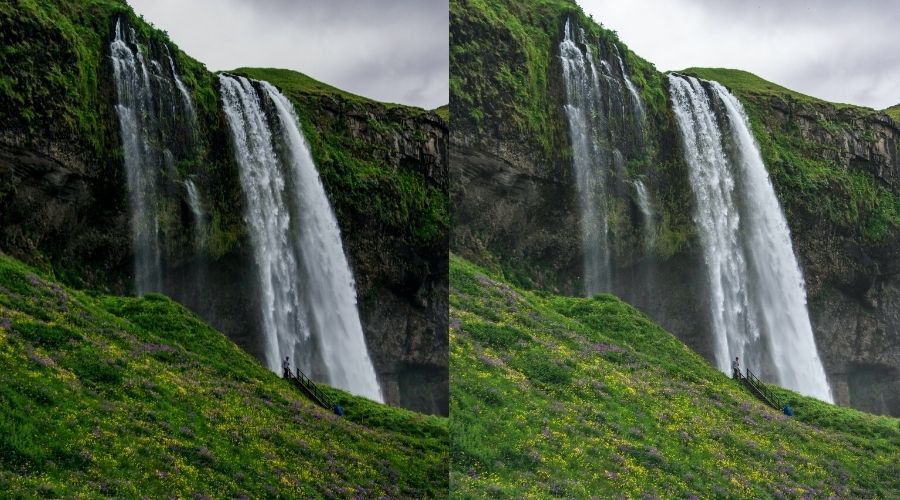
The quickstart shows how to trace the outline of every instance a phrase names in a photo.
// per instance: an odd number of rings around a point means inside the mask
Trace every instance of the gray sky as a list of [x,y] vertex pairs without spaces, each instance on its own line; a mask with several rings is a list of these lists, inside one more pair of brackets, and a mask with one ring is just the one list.
[[413,105],[430,109],[448,103],[449,50],[448,0],[128,0],[134,9],[157,27],[166,31],[180,48],[215,71],[232,69],[243,66],[285,68],[300,71],[312,77],[345,90],[378,100]]
[[615,30],[630,48],[662,70],[677,70],[693,66],[743,69],[794,90],[830,101],[858,104],[880,109],[900,103],[900,1],[888,0],[626,0],[578,0],[583,9],[606,27]]

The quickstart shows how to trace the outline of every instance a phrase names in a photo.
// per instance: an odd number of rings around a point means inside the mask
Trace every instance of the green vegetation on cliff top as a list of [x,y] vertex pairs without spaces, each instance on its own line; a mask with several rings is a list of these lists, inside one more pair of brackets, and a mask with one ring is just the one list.
[[155,29],[134,13],[124,0],[86,0],[75,2],[55,0],[19,0],[0,4],[0,117],[4,122],[3,129],[18,129],[25,137],[29,131],[37,138],[48,134],[47,128],[56,134],[65,133],[83,140],[83,145],[100,157],[118,149],[116,128],[111,112],[105,112],[101,74],[111,70],[106,56],[116,20],[121,17],[145,40],[168,45],[184,80],[193,91],[193,96],[203,114],[210,112],[216,101],[211,76],[202,64],[178,50],[165,33]]
[[822,403],[786,390],[779,393],[795,407],[795,418],[787,417],[755,400],[748,392],[635,309],[608,294],[589,299],[565,297],[514,288],[457,257],[451,260],[451,488],[459,497],[602,497],[648,495],[668,498],[707,497],[826,497],[867,498],[888,496],[900,490],[900,421]]
[[771,95],[782,97],[789,97],[799,102],[808,103],[826,103],[839,109],[844,108],[872,111],[871,108],[848,104],[830,102],[789,89],[764,79],[747,71],[723,68],[704,68],[692,67],[676,73],[682,73],[704,79],[717,81],[735,92],[744,94]]
[[884,112],[889,115],[892,119],[898,123],[900,123],[900,104],[898,104],[885,109]]
[[344,406],[348,415],[342,419],[312,404],[295,389],[179,305],[155,293],[142,299],[93,295],[63,288],[14,260],[0,254],[0,490],[13,497],[92,497],[99,494],[118,497],[217,497],[351,497],[433,497],[447,494],[447,420],[392,408],[328,388],[328,393]]

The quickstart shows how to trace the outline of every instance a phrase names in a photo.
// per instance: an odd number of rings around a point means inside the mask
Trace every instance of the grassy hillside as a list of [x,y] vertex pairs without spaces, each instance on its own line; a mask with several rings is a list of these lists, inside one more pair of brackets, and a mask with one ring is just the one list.
[[306,496],[432,497],[445,495],[447,487],[447,420],[380,405],[336,390],[328,390],[348,411],[342,419],[306,401],[297,391],[179,305],[158,294],[141,299],[96,295],[65,289],[10,258],[0,255],[0,491],[13,496],[93,496],[99,493],[121,497],[240,497]]
[[[692,75],[705,79],[718,81],[733,91],[745,94],[753,94],[763,96],[771,96],[788,97],[799,102],[810,103],[826,103],[826,101],[789,89],[764,79],[752,73],[742,70],[722,68],[705,68],[691,67],[680,72]],[[837,108],[851,108],[856,110],[872,112],[871,108],[848,104],[827,102]]]
[[461,259],[451,260],[451,428],[452,446],[451,487],[456,496],[533,497],[612,497],[615,493],[631,497],[646,493],[668,498],[801,496],[858,498],[885,497],[900,490],[900,421],[833,406],[786,391],[780,393],[797,408],[794,419],[765,407],[738,385],[632,307],[607,294],[586,300],[526,291],[509,286]]
[[900,124],[900,104],[898,104],[882,110],[887,114],[894,120]]

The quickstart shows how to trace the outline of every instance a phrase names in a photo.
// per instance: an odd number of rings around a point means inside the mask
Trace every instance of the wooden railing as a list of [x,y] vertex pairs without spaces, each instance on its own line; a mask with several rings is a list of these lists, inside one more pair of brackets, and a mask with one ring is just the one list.
[[772,407],[778,410],[782,410],[783,406],[777,396],[752,372],[748,369],[746,369],[746,375],[743,379],[744,382],[754,395]]
[[285,376],[290,380],[308,396],[312,400],[324,408],[332,410],[336,407],[333,400],[323,391],[308,377],[297,367],[296,372],[292,374],[289,370],[285,370]]

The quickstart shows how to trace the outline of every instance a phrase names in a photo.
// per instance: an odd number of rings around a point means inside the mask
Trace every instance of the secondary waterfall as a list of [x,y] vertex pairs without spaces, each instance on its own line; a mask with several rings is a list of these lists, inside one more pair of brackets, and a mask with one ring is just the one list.
[[641,180],[634,180],[633,184],[643,219],[643,232],[645,253],[650,253],[655,245],[656,231],[652,208],[649,195],[645,186]]
[[199,251],[205,248],[206,230],[205,226],[206,222],[202,202],[198,191],[193,181],[189,179],[184,181],[185,188],[188,196],[188,200],[194,220],[194,245],[195,251]]
[[804,281],[793,250],[788,227],[759,151],[749,129],[749,121],[739,101],[718,83],[670,74],[669,80],[674,109],[682,135],[696,207],[695,218],[704,252],[708,280],[717,365],[726,373],[730,372],[730,360],[738,356],[743,364],[784,386],[831,403],[832,396],[816,347],[806,305]]
[[116,112],[119,122],[131,214],[131,227],[134,250],[135,286],[139,294],[162,289],[162,258],[160,249],[159,192],[158,184],[160,172],[174,170],[174,159],[169,148],[183,143],[179,138],[192,136],[194,132],[193,119],[193,106],[188,91],[181,82],[170,59],[169,72],[153,58],[150,49],[141,50],[133,27],[126,29],[120,19],[116,24],[115,35],[110,45],[111,57],[117,97]]
[[355,285],[342,245],[338,226],[292,106],[282,94],[266,82],[251,82],[247,78],[219,75],[226,116],[232,133],[246,204],[245,220],[250,231],[258,272],[263,330],[266,336],[265,355],[270,369],[280,373],[282,359],[287,355],[306,372],[333,385],[380,402],[383,398],[367,349],[356,305]]
[[[639,153],[641,140],[639,136],[642,111],[640,100],[635,91],[634,99],[624,94],[633,89],[622,65],[618,74],[602,56],[600,45],[595,55],[583,29],[577,28],[568,20],[565,25],[564,35],[559,47],[567,100],[564,110],[566,115],[572,147],[573,165],[578,195],[582,241],[584,291],[588,295],[610,290],[612,284],[608,193],[612,182],[624,182],[625,156]],[[611,179],[611,173],[617,174]]]

